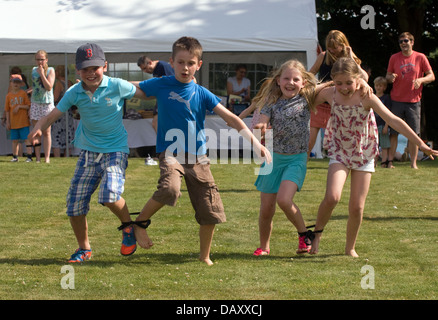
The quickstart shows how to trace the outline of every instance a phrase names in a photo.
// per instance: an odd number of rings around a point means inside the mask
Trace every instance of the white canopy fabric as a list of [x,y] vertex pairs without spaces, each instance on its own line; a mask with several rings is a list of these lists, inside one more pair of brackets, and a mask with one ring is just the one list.
[[315,50],[317,35],[316,17],[314,0],[124,0],[46,0],[42,1],[28,0],[0,0],[0,52],[9,53],[24,53],[35,52],[35,48],[45,48],[46,52],[74,53],[77,47],[87,41],[98,42],[106,52],[169,52],[171,44],[180,36],[187,35],[198,38],[206,51],[274,51]]
[[201,42],[205,54],[201,80],[203,85],[208,84],[208,62],[250,62],[265,63],[274,59],[279,61],[291,56],[291,52],[299,52],[304,64],[310,67],[316,59],[317,35],[315,0],[107,0],[0,0],[0,101],[4,101],[8,82],[9,68],[14,65],[33,65],[33,53],[42,48],[49,53],[51,65],[64,63],[63,55],[68,54],[70,61],[78,46],[88,42],[97,42],[113,60],[122,59],[116,54],[131,54],[128,58],[138,57],[138,53],[170,53],[173,42],[181,36],[193,36]]

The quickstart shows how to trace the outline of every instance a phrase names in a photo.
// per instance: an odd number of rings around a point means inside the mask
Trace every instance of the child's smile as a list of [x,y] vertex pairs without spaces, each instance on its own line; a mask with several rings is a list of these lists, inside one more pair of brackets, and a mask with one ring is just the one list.
[[288,99],[293,97],[297,95],[304,86],[304,83],[301,72],[295,68],[291,68],[284,70],[280,76],[277,80],[277,84],[278,84],[281,90],[282,94],[282,98]]
[[357,88],[357,79],[347,74],[339,74],[334,77],[334,82],[336,89],[336,91],[340,93],[342,95],[347,97],[351,97],[355,92]]

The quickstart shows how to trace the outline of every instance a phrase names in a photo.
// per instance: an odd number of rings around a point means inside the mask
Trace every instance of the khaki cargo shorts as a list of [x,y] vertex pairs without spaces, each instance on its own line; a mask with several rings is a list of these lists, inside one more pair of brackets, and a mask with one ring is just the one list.
[[199,156],[196,160],[192,154],[190,160],[188,154],[176,156],[165,156],[165,152],[162,152],[159,157],[160,173],[157,190],[152,197],[154,200],[167,205],[175,206],[178,199],[181,195],[180,191],[182,178],[184,176],[187,188],[192,205],[195,211],[195,218],[200,225],[216,224],[225,222],[226,218],[222,201],[216,184],[210,170],[210,162],[207,156]]

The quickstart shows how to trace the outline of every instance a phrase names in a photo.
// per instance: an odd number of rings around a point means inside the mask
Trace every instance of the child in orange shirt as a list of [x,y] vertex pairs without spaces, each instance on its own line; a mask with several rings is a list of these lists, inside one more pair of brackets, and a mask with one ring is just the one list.
[[28,113],[31,104],[26,92],[21,89],[22,83],[23,81],[21,75],[13,74],[10,79],[11,87],[11,91],[7,94],[5,103],[6,127],[11,130],[12,149],[13,157],[12,162],[18,162],[19,140],[25,140],[27,151],[27,157],[26,162],[32,162],[32,147],[27,138],[29,131],[30,123]]

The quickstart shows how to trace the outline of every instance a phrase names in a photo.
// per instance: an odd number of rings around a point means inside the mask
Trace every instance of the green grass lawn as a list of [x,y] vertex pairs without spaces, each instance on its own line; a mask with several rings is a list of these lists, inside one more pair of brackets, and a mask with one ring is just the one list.
[[[165,207],[153,217],[149,233],[156,246],[149,250],[139,249],[130,258],[119,255],[121,235],[117,228],[120,224],[111,212],[97,203],[97,195],[93,196],[88,217],[90,238],[94,256],[91,260],[81,265],[74,265],[67,274],[60,272],[77,245],[65,211],[65,198],[77,158],[52,158],[50,163],[9,163],[10,157],[0,157],[0,233],[1,237],[0,258],[0,300],[127,299],[180,300],[264,300],[315,299],[358,300],[417,299],[434,300],[438,298],[438,161],[419,162],[420,170],[411,170],[408,163],[397,163],[394,170],[377,168],[372,180],[356,248],[360,258],[344,257],[345,231],[348,214],[349,182],[345,185],[343,197],[325,230],[318,255],[295,255],[298,242],[296,231],[281,211],[277,210],[271,244],[271,256],[255,257],[251,255],[258,245],[258,224],[259,194],[253,185],[256,178],[253,164],[214,164],[212,168],[227,214],[227,222],[216,227],[212,248],[213,266],[209,267],[198,261],[199,247],[198,228],[184,183],[181,197],[176,207]],[[139,211],[155,190],[159,173],[158,166],[145,166],[143,159],[130,157],[124,196],[132,212]],[[315,221],[318,206],[324,194],[328,160],[311,160],[309,164],[306,180],[302,191],[294,198],[309,225]],[[62,282],[65,276],[74,276],[74,289],[63,289]],[[374,280],[374,289],[364,289],[363,283],[371,285],[371,281],[364,281],[372,275]],[[372,268],[374,273],[365,272],[363,268]]]

